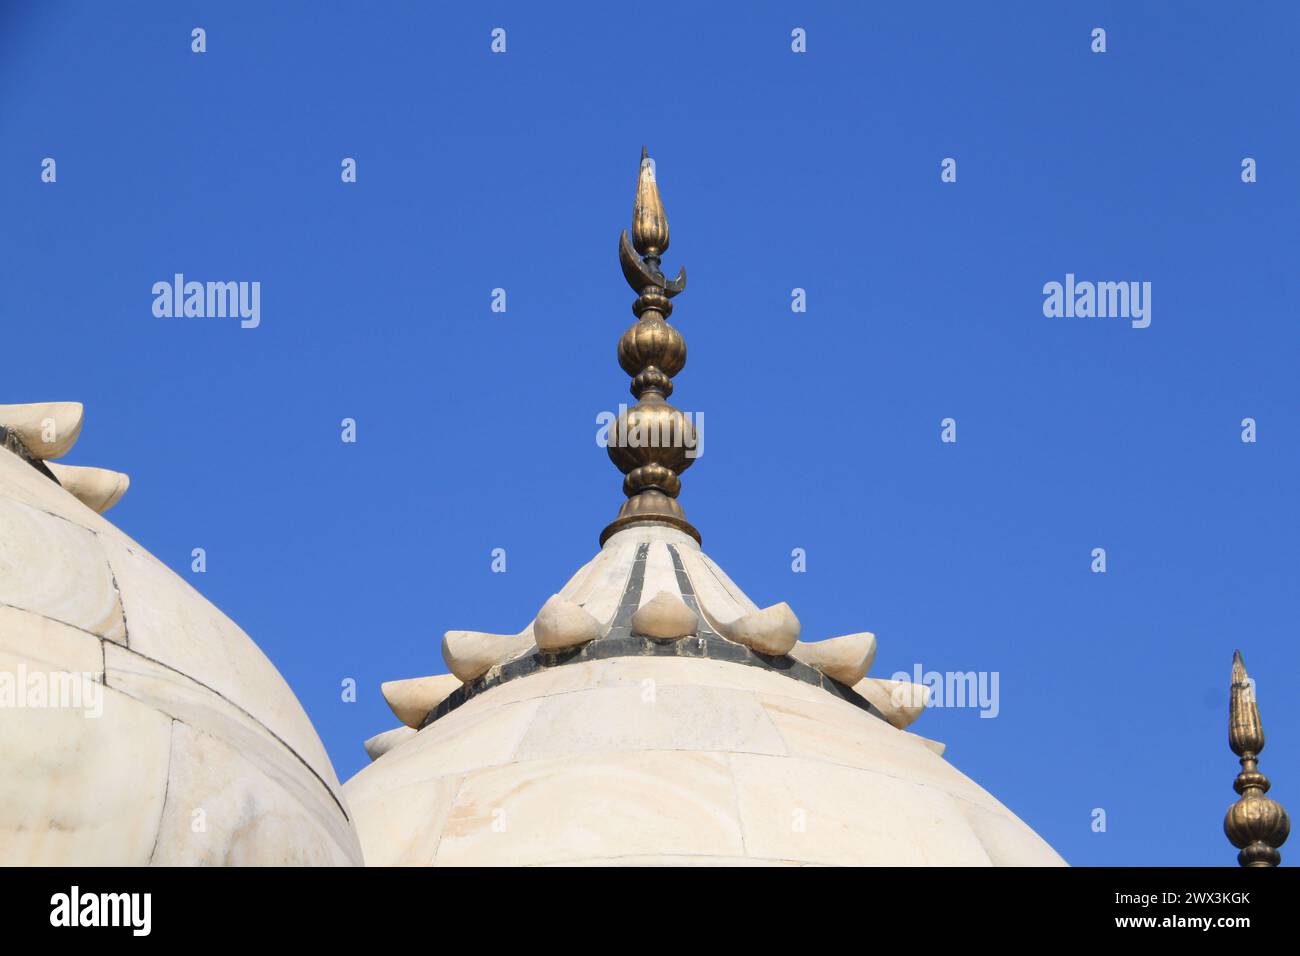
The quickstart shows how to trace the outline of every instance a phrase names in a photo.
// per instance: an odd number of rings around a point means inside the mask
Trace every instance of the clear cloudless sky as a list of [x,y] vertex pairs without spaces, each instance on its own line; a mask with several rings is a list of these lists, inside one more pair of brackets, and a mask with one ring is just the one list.
[[[1300,812],[1300,654],[1297,650],[1297,357],[1300,7],[1293,3],[828,4],[6,3],[0,9],[0,236],[5,402],[84,401],[87,425],[68,462],[123,469],[133,485],[111,518],[238,622],[275,662],[307,708],[343,779],[366,764],[362,740],[395,724],[378,691],[381,681],[444,671],[438,642],[449,627],[514,633],[590,556],[621,501],[620,476],[595,442],[596,414],[631,400],[614,352],[633,300],[616,263],[617,232],[629,224],[641,144],[650,146],[673,231],[665,268],[691,275],[673,318],[691,349],[673,404],[705,415],[705,454],[685,476],[681,501],[712,555],[760,606],[788,600],[810,639],[868,629],[879,635],[878,676],[913,670],[997,672],[1001,713],[936,708],[915,726],[1076,864],[1233,864],[1221,823],[1237,768],[1226,737],[1230,654],[1239,646],[1259,687],[1273,795]],[[179,272],[191,279],[261,281],[261,323],[153,316],[151,286]],[[1152,322],[1044,317],[1042,286],[1065,278],[1152,282]],[[359,182],[341,183],[342,158],[356,158]],[[944,417],[957,419],[957,444],[939,442]],[[958,182],[940,183],[943,158],[958,160]],[[1242,158],[1258,160],[1258,183],[1241,182]],[[57,183],[40,182],[42,158],[57,159]],[[192,548],[207,549],[207,573],[190,572]],[[490,551],[506,548],[508,572],[491,573]],[[207,29],[207,53],[190,52],[193,27]],[[1241,442],[1242,418],[1258,420],[1258,442]],[[1107,573],[1089,571],[1095,547],[1107,549]],[[494,27],[506,29],[507,53],[489,51]],[[791,572],[791,549],[806,549],[807,573]],[[807,30],[807,53],[791,52],[793,28]],[[807,290],[807,313],[791,312],[793,288]],[[507,290],[507,313],[490,311],[496,287]],[[359,440],[342,443],[340,421],[351,417]],[[344,679],[357,681],[359,700],[341,701]],[[1090,52],[1099,25],[1109,49]]]

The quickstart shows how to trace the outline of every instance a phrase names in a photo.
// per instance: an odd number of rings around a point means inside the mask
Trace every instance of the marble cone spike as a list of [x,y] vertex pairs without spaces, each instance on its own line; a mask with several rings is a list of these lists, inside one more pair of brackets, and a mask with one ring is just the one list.
[[451,630],[446,632],[442,644],[442,654],[448,669],[464,683],[482,676],[493,667],[518,657],[536,646],[531,627],[516,635],[506,635],[464,630]]
[[876,639],[873,633],[863,632],[810,643],[799,641],[789,651],[790,656],[812,666],[838,681],[851,687],[863,679],[869,670],[876,654]]
[[390,681],[381,685],[381,691],[393,714],[407,727],[418,728],[430,711],[434,709],[454,691],[462,686],[462,681],[452,673],[423,677]]
[[929,700],[929,688],[924,685],[907,681],[867,678],[854,685],[853,690],[870,701],[889,723],[900,730],[909,726],[921,716]]
[[364,744],[364,748],[369,758],[373,761],[378,759],[394,747],[416,735],[417,731],[411,727],[403,725],[378,734],[366,740]]
[[648,602],[640,606],[632,616],[631,623],[633,632],[659,640],[674,640],[697,634],[699,627],[699,617],[680,596],[661,590]]
[[22,442],[31,458],[43,461],[60,458],[68,452],[78,439],[82,428],[84,408],[80,402],[53,402],[44,403],[0,405],[0,426],[14,433]]
[[47,466],[61,486],[93,511],[102,514],[117,504],[129,489],[130,479],[126,474],[102,468],[64,465],[54,462],[46,462]]
[[533,624],[533,633],[537,647],[544,651],[556,652],[580,646],[596,639],[603,631],[602,625],[580,606],[554,594],[540,610]]

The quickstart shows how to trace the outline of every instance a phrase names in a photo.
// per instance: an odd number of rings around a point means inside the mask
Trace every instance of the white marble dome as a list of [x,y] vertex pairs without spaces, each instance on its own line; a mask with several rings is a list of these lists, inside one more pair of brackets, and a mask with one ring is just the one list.
[[[0,406],[0,624],[0,865],[360,864],[362,855],[333,768],[305,712],[281,675],[244,632],[169,569],[85,503],[105,510],[125,489],[125,476],[99,470],[51,466],[40,460],[64,454],[62,443],[40,444],[39,422],[60,426],[69,446],[80,429],[80,405]],[[41,469],[53,468],[62,486]]]
[[394,682],[383,691],[404,726],[366,742],[374,761],[344,785],[368,865],[417,865],[1063,865],[1058,854],[995,798],[942,759],[942,746],[901,729],[919,714],[917,688],[864,677],[876,649],[873,635],[861,633],[823,642],[797,643],[798,621],[786,605],[759,610],[681,530],[647,525],[620,530],[518,636],[449,631],[443,649],[452,674]]

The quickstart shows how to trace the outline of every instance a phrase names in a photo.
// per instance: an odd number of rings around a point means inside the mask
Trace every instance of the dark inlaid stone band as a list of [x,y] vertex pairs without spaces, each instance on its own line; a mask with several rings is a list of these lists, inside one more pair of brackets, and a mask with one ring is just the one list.
[[717,660],[765,669],[817,687],[884,720],[883,715],[864,698],[846,685],[787,655],[776,656],[761,654],[747,647],[725,640],[714,631],[703,615],[690,580],[675,545],[667,544],[684,602],[699,616],[699,627],[696,635],[675,640],[658,640],[633,632],[632,618],[639,606],[650,542],[640,543],[611,628],[605,636],[573,649],[554,653],[538,651],[494,667],[481,677],[463,684],[439,704],[421,723],[423,728],[472,699],[499,685],[558,666],[621,657],[687,658]]

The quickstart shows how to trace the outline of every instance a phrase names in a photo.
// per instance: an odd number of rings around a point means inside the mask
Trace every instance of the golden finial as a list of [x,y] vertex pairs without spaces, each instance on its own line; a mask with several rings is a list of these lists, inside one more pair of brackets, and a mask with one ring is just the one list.
[[1230,700],[1229,744],[1240,760],[1242,769],[1234,783],[1234,788],[1241,798],[1229,808],[1224,821],[1225,835],[1239,849],[1238,862],[1243,867],[1276,867],[1282,859],[1278,849],[1289,836],[1289,819],[1283,807],[1266,796],[1271,783],[1258,769],[1258,756],[1265,742],[1253,683],[1248,676],[1240,652],[1234,651]]
[[609,437],[607,448],[610,458],[625,476],[623,489],[627,499],[615,520],[600,534],[601,544],[617,531],[635,524],[661,524],[677,528],[700,540],[700,534],[687,520],[676,498],[680,490],[679,474],[690,466],[698,452],[698,437],[690,418],[666,402],[673,389],[671,378],[684,368],[687,350],[681,334],[666,321],[672,312],[671,299],[683,290],[687,279],[683,268],[675,280],[664,279],[659,260],[669,244],[668,224],[657,186],[654,162],[643,147],[633,214],[632,241],[625,229],[620,236],[619,257],[624,277],[638,296],[631,309],[638,320],[624,332],[617,347],[620,366],[632,377],[631,392],[639,400],[632,409],[621,408]]

